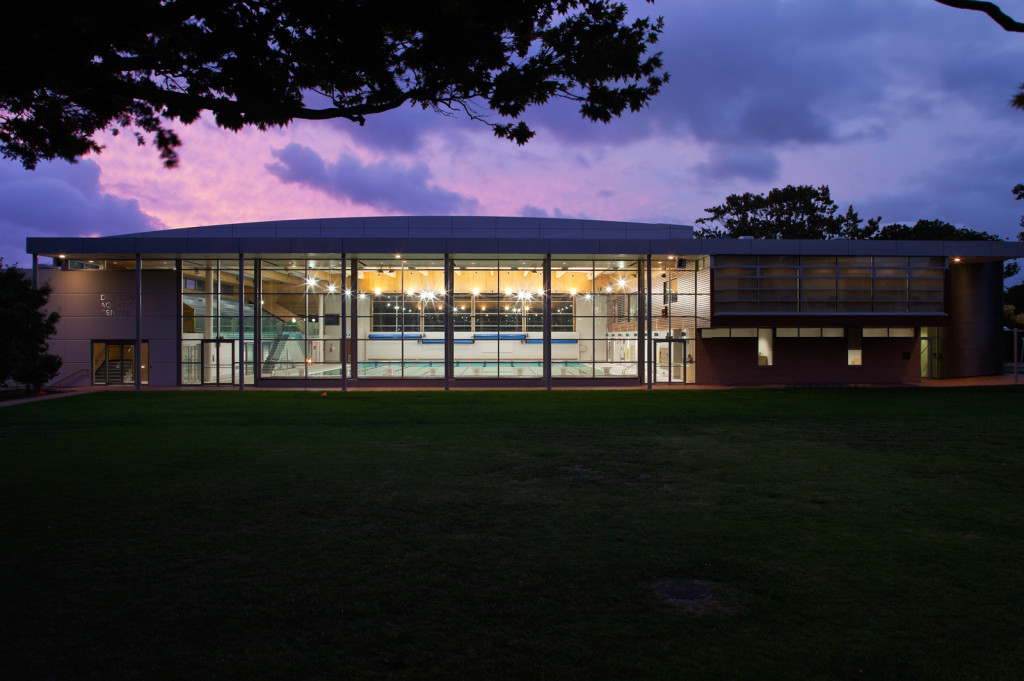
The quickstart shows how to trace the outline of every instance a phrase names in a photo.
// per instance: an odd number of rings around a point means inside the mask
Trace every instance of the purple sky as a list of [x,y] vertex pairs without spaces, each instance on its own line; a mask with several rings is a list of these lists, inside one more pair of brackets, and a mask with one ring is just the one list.
[[[50,163],[28,172],[12,161],[0,160],[0,256],[26,265],[25,237],[111,234],[218,223],[300,218],[404,214],[465,214],[546,216],[690,224],[731,193],[760,192],[788,184],[828,184],[843,210],[851,203],[865,217],[881,216],[884,223],[939,219],[1014,239],[1024,203],[1015,201],[1010,189],[1024,178],[1024,114],[1007,105],[1024,75],[1024,35],[1006,33],[983,14],[952,9],[928,0],[662,0],[653,6],[635,1],[638,12],[664,14],[667,26],[660,46],[673,79],[648,109],[606,125],[584,122],[570,105],[559,103],[535,110],[527,118],[538,134],[525,148],[495,138],[480,124],[411,109],[380,115],[361,128],[348,122],[300,122],[280,131],[230,133],[203,122],[177,129],[184,142],[179,169],[164,170],[153,147],[137,148],[128,135],[107,139],[105,151],[74,164]],[[1007,13],[1024,20],[1024,0],[1000,3]]]

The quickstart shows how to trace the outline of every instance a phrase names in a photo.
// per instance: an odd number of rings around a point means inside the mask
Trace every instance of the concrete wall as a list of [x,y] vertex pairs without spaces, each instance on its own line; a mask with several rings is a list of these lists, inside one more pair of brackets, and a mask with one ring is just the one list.
[[848,342],[846,338],[775,338],[773,342],[774,363],[770,366],[758,366],[758,338],[698,338],[696,343],[697,383],[710,385],[821,384],[849,385],[854,384],[892,384],[920,382],[920,363],[917,338],[862,338],[862,365],[848,366]]
[[1002,262],[982,263],[952,263],[949,269],[949,322],[944,350],[945,376],[949,378],[1001,374],[1003,370],[1002,361],[1002,328],[1003,324],[1002,293]]
[[[63,357],[62,369],[55,383],[82,372],[63,385],[76,386],[91,384],[91,340],[120,340],[134,342],[136,336],[135,323],[135,270],[39,270],[39,284],[50,283],[52,290],[47,308],[61,315],[56,334],[50,341],[50,351]],[[149,342],[149,385],[173,386],[177,384],[177,297],[178,273],[170,270],[148,270],[142,272],[142,338]]]

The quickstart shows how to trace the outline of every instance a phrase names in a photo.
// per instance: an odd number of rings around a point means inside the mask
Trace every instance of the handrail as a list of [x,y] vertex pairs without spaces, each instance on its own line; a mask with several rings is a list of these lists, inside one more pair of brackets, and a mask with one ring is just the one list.
[[91,369],[83,368],[56,382],[47,387],[52,388],[56,388],[62,386],[71,380],[83,374],[91,374]]

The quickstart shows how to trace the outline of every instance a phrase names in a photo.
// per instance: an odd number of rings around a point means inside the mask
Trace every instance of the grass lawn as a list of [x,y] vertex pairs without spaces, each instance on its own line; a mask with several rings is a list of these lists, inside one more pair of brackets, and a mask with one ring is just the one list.
[[[0,408],[0,675],[8,679],[910,679],[1020,679],[1024,673],[1024,387],[965,389],[467,392],[109,392]],[[670,578],[701,580],[714,596],[697,606],[666,605],[653,594],[653,583]]]

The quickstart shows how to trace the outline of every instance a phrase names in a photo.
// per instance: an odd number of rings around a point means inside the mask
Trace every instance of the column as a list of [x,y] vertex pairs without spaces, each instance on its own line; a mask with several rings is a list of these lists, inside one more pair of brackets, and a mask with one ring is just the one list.
[[262,368],[262,272],[260,259],[254,257],[254,279],[253,283],[254,297],[253,371],[254,381],[254,386],[259,387]]
[[454,333],[453,316],[454,294],[454,267],[449,253],[446,252],[444,258],[444,361],[444,372],[445,376],[444,389],[449,390],[454,368]]
[[342,271],[341,272],[341,287],[342,291],[340,323],[341,327],[341,364],[342,390],[347,392],[347,362],[348,358],[347,354],[348,340],[346,329],[347,325],[347,308],[348,294],[346,286],[347,268],[347,263],[344,252],[341,256]]
[[141,368],[142,346],[141,321],[142,307],[142,290],[141,286],[142,270],[141,254],[136,254],[136,289],[135,293],[136,301],[136,334],[134,358],[134,366],[135,390],[141,390]]
[[646,258],[646,274],[645,289],[646,299],[645,299],[643,320],[638,320],[638,328],[642,322],[647,326],[645,327],[646,335],[645,339],[646,347],[645,365],[647,374],[647,389],[652,389],[654,372],[653,339],[652,300],[652,257],[649,253]]
[[542,368],[547,390],[552,390],[552,339],[551,316],[552,293],[551,254],[545,256],[543,271],[543,287],[544,291],[543,298],[543,351]]
[[244,327],[244,254],[239,253],[238,262],[237,282],[238,286],[238,336],[239,358],[238,364],[239,372],[238,378],[239,390],[244,390],[245,376],[245,350]]

